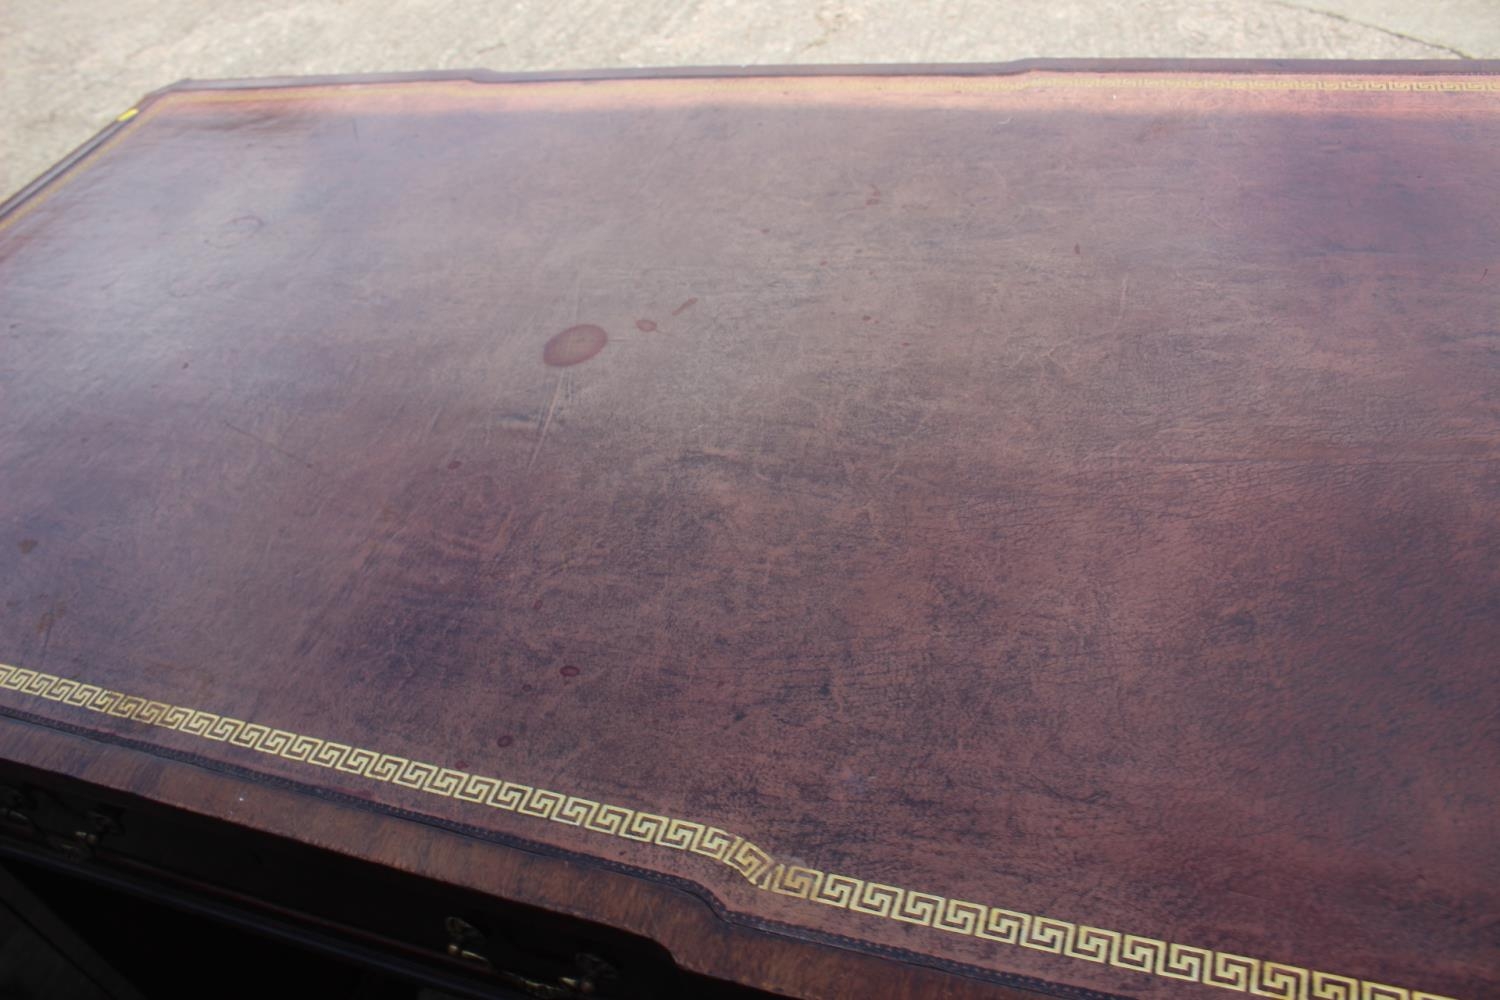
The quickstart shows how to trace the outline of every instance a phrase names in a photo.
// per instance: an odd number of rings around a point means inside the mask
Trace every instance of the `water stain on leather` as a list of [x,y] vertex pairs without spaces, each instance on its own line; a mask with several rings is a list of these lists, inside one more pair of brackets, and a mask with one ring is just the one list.
[[265,225],[264,220],[254,213],[247,213],[228,220],[203,242],[220,249],[227,249],[245,241],[257,234]]
[[40,616],[36,626],[36,634],[46,638],[59,619],[66,615],[66,605],[58,602]]
[[543,361],[549,365],[559,367],[572,366],[589,360],[597,355],[607,343],[607,333],[600,327],[593,324],[579,324],[562,331],[548,340],[543,350]]

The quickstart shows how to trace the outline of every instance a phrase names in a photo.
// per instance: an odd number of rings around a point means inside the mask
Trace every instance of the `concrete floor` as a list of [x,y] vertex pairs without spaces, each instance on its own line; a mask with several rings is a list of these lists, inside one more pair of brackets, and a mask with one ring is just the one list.
[[1500,0],[1158,0],[1009,0],[521,0],[512,3],[437,0],[0,0],[0,97],[7,113],[0,127],[0,192],[11,193],[83,141],[145,93],[179,79],[479,67],[511,71],[638,66],[822,63],[1003,61],[1031,57],[1243,57],[1411,59],[1500,58]]

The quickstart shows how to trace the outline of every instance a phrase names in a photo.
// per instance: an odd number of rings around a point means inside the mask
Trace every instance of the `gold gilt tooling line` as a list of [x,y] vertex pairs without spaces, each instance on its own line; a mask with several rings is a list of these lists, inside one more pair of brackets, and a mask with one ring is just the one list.
[[707,824],[606,803],[574,795],[296,733],[209,712],[160,702],[25,668],[0,663],[0,689],[177,732],[297,762],[627,840],[706,857],[732,868],[758,889],[856,913],[1150,975],[1201,984],[1276,1000],[1450,1000],[1454,998],[1337,974],[977,903],[781,862],[748,840]]

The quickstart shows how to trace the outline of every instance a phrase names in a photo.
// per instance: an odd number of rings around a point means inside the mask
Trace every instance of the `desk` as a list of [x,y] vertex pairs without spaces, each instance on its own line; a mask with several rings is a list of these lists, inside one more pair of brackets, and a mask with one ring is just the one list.
[[793,995],[1476,1000],[1500,992],[1500,683],[1500,78],[1495,65],[1039,64],[1003,67],[499,77],[484,74],[179,85],[157,93],[7,207],[0,225],[0,756],[15,765],[460,889],[596,923],[656,943],[685,971]]

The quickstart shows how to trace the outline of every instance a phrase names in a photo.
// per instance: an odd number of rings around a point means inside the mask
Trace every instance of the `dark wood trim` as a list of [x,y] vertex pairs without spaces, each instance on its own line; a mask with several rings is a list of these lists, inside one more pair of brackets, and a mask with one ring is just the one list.
[[167,808],[209,818],[231,817],[244,829],[343,853],[342,844],[364,844],[359,859],[399,871],[641,935],[665,947],[684,970],[765,991],[832,1000],[864,1000],[869,982],[882,982],[891,1000],[936,996],[998,1000],[1121,1000],[1111,994],[1003,974],[846,938],[775,925],[725,911],[703,894],[650,873],[619,870],[602,862],[535,845],[497,841],[423,817],[418,821],[428,828],[419,852],[397,833],[415,820],[373,802],[347,803],[286,781],[239,775],[209,762],[130,747],[12,717],[0,714],[0,759],[128,794],[145,796]]

